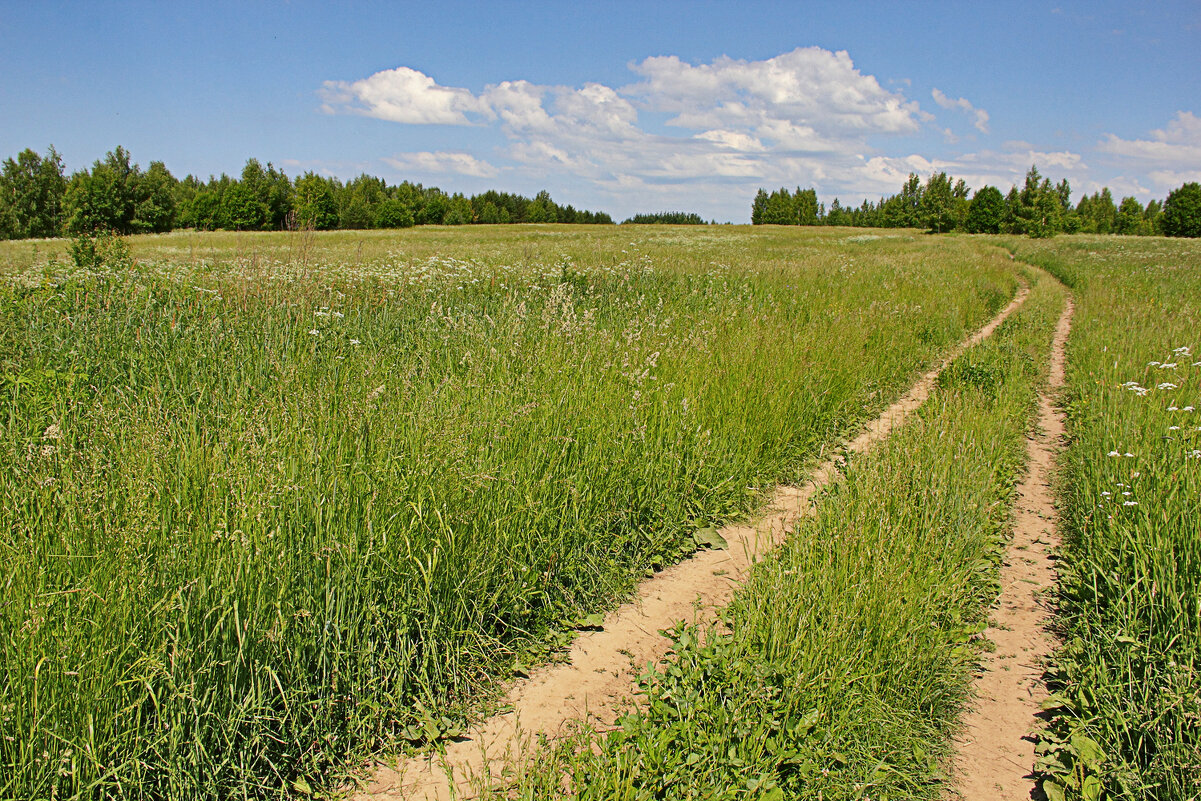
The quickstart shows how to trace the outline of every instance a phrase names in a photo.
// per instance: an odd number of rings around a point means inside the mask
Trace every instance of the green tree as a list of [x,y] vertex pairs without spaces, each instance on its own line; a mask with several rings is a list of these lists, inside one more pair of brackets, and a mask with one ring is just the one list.
[[553,223],[558,221],[557,208],[547,190],[541,190],[529,205],[527,213],[528,222],[538,222]]
[[5,159],[0,177],[0,217],[8,216],[8,223],[0,221],[0,238],[52,237],[61,234],[64,197],[67,185],[61,157],[52,145],[44,158],[30,149],[23,150],[15,159]]
[[764,224],[764,215],[768,199],[768,193],[761,187],[757,192],[752,204],[751,221],[753,225],[757,225]]
[[244,231],[262,230],[267,224],[269,212],[267,205],[260,197],[253,183],[244,180],[230,185],[221,197],[221,215],[223,226],[233,230]]
[[1161,218],[1162,231],[1166,236],[1179,237],[1201,237],[1201,183],[1190,182],[1169,193],[1164,203]]
[[296,181],[294,206],[297,226],[304,229],[321,230],[328,230],[336,227],[339,219],[334,192],[330,181],[310,171]]
[[79,171],[72,176],[65,197],[66,226],[71,233],[82,233],[104,230],[125,234],[133,233],[137,199],[137,184],[141,173],[136,165],[131,165],[128,152],[119,146],[107,154],[104,160],[95,162],[91,171]]
[[[448,209],[444,216],[443,224],[450,225],[462,225],[471,223],[473,218],[472,209],[469,201],[463,194],[457,193],[451,197]],[[552,219],[550,221],[556,221]]]
[[176,212],[174,188],[177,181],[161,161],[153,161],[146,172],[137,174],[134,184],[135,206],[131,227],[134,232],[146,233],[150,232],[157,233],[169,231],[174,227]]
[[423,202],[415,215],[417,224],[422,225],[441,225],[449,208],[449,199],[444,192],[436,188],[426,191],[423,197]]
[[411,209],[398,199],[388,198],[383,200],[375,206],[372,222],[372,228],[388,229],[412,227],[415,223]]
[[976,192],[969,204],[968,210],[965,221],[965,229],[971,233],[984,233],[995,234],[1000,233],[1005,213],[1005,200],[998,188],[987,185]]
[[1115,233],[1126,235],[1135,235],[1139,233],[1139,229],[1143,222],[1144,207],[1136,198],[1127,196],[1123,198],[1118,208],[1116,222]]
[[953,230],[955,223],[953,187],[950,179],[945,172],[941,171],[930,176],[921,195],[920,206],[920,218],[922,223],[930,232],[941,233]]
[[1001,230],[1002,233],[1023,233],[1021,226],[1021,221],[1018,215],[1018,210],[1021,204],[1019,192],[1016,186],[1011,186],[1009,192],[1005,194],[1004,203],[1004,212],[1002,217]]
[[1161,232],[1161,217],[1163,205],[1159,200],[1153,199],[1148,202],[1144,210],[1143,221],[1139,231],[1140,235],[1152,235]]
[[812,188],[802,190],[798,187],[793,197],[793,206],[796,216],[794,222],[799,225],[817,225],[819,221],[819,206],[816,191]]
[[1117,209],[1110,190],[1104,186],[1100,193],[1094,193],[1087,210],[1087,219],[1082,219],[1082,230],[1089,233],[1109,234],[1115,232],[1117,224]]
[[1065,177],[1055,187],[1055,192],[1060,202],[1059,221],[1060,230],[1069,233],[1078,233],[1081,228],[1081,222],[1071,203],[1071,189],[1068,181]]
[[1049,180],[1041,176],[1036,166],[1032,166],[1028,172],[1022,189],[1017,196],[1017,206],[1015,210],[1017,232],[1037,238],[1051,237],[1062,230],[1062,203],[1059,195]]
[[829,226],[844,226],[850,224],[850,216],[844,211],[838,198],[835,198],[831,203],[827,214],[825,218],[825,224]]
[[765,224],[784,225],[795,225],[799,223],[799,215],[794,195],[784,188],[780,188],[768,195],[761,217],[761,222]]

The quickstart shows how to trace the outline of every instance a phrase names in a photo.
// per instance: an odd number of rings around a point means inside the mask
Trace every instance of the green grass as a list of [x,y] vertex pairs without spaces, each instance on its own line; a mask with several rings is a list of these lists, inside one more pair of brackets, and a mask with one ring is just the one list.
[[815,456],[885,404],[951,345],[995,313],[1016,288],[1009,261],[975,243],[895,236],[863,242],[839,232],[522,227],[359,234],[178,234],[131,239],[132,258],[87,269],[69,268],[64,243],[2,243],[0,251],[0,560],[0,796],[18,798],[267,798],[329,786],[369,752],[447,737],[489,694],[520,652],[544,653],[582,615],[614,604],[646,573],[691,551],[695,528],[747,513],[773,483],[796,477]]
[[1053,329],[1065,302],[1063,288],[1045,274],[1033,274],[1031,298],[988,340],[965,353],[944,372],[934,393],[912,420],[867,454],[852,458],[844,479],[823,494],[815,516],[801,521],[783,549],[759,565],[722,615],[723,627],[707,632],[685,624],[675,628],[673,657],[642,677],[643,702],[606,735],[583,732],[530,765],[513,768],[513,784],[498,794],[526,798],[633,799],[943,799],[949,742],[962,708],[990,604],[998,592],[998,563],[1009,539],[1009,506],[1023,463],[1038,389],[1044,381]]
[[1067,408],[1070,440],[1059,488],[1066,536],[1061,572],[1060,623],[1065,640],[1052,672],[1055,695],[1051,729],[1039,745],[1050,798],[1194,799],[1201,795],[1201,417],[1201,261],[1201,244],[1191,240],[1076,237],[1043,243],[1014,243],[1017,256],[1046,266],[1074,288],[1078,309],[1069,348]]

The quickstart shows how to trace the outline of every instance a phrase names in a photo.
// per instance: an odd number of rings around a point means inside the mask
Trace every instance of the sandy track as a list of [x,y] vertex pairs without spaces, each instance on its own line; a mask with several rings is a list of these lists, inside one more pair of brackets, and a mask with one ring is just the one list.
[[[392,764],[378,764],[368,785],[351,797],[356,801],[471,798],[473,783],[523,753],[540,734],[555,739],[571,722],[587,720],[601,728],[610,726],[635,693],[637,669],[664,658],[671,642],[659,632],[682,621],[711,620],[715,609],[727,603],[755,560],[780,543],[799,517],[811,511],[811,496],[836,478],[843,456],[837,455],[818,466],[805,486],[778,488],[765,514],[751,525],[728,525],[719,532],[729,545],[726,550],[705,550],[643,582],[635,599],[606,615],[602,630],[580,633],[570,650],[566,663],[542,667],[511,686],[503,702],[511,711],[488,718],[469,731],[464,739],[447,745],[444,756],[419,757]],[[865,428],[844,450],[861,454],[883,438],[926,400],[941,370],[964,350],[986,338],[1025,301],[1029,289],[1023,285],[1015,297],[994,319],[953,350],[940,365],[926,374],[902,397]]]
[[1005,801],[1034,798],[1035,782],[1031,775],[1035,759],[1034,741],[1030,734],[1039,726],[1036,717],[1047,694],[1041,679],[1045,662],[1055,644],[1046,627],[1050,614],[1045,594],[1055,581],[1052,551],[1060,544],[1050,483],[1055,458],[1064,434],[1063,418],[1053,405],[1052,394],[1064,384],[1065,347],[1074,306],[1068,297],[1053,340],[1048,387],[1039,398],[1039,435],[1027,439],[1028,473],[1018,490],[1014,533],[1001,574],[1002,591],[994,607],[991,625],[983,634],[995,643],[996,650],[982,659],[982,672],[974,684],[976,704],[966,717],[957,741],[956,794],[966,801]]

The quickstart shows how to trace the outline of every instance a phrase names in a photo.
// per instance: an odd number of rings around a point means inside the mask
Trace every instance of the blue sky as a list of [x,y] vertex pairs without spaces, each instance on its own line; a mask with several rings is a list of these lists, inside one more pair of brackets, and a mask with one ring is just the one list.
[[1068,178],[1077,195],[1108,185],[1116,196],[1160,197],[1187,180],[1201,180],[1201,2],[850,3],[454,2],[32,3],[0,1],[0,158],[54,144],[71,170],[83,168],[121,144],[143,165],[161,159],[176,176],[238,173],[248,157],[273,162],[293,176],[311,170],[348,179],[361,172],[471,193],[491,187],[530,194],[546,187],[559,202],[608,211],[618,218],[640,211],[680,209],[723,220],[746,221],[756,187],[815,187],[823,200],[859,201],[896,192],[907,173],[944,170],[974,187],[1018,183],[1032,162],[1053,179]]

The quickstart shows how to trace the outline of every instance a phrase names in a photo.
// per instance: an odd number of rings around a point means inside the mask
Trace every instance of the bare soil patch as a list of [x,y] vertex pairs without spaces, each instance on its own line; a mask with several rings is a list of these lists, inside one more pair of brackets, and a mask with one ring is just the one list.
[[1002,591],[994,607],[990,627],[983,633],[997,648],[982,660],[982,672],[974,684],[976,703],[964,720],[957,744],[955,797],[973,801],[1038,798],[1032,771],[1035,759],[1033,731],[1037,728],[1041,702],[1048,696],[1041,677],[1055,642],[1047,627],[1051,612],[1047,592],[1055,581],[1053,551],[1060,544],[1050,483],[1056,454],[1060,449],[1064,431],[1063,417],[1053,405],[1053,395],[1064,383],[1065,347],[1073,311],[1070,297],[1058,322],[1052,348],[1048,386],[1039,399],[1039,435],[1027,439],[1028,473],[1018,490],[1014,534],[1001,575]]
[[[610,727],[635,694],[637,670],[664,658],[671,642],[660,633],[681,621],[713,621],[715,610],[726,604],[755,561],[781,542],[799,517],[812,511],[811,497],[836,478],[843,458],[840,453],[820,464],[805,485],[779,487],[763,517],[751,524],[726,526],[719,532],[729,545],[725,550],[706,550],[652,577],[640,586],[635,599],[606,615],[602,629],[579,634],[565,663],[543,667],[511,685],[502,706],[510,710],[482,721],[458,741],[447,745],[444,754],[378,764],[368,784],[351,797],[357,801],[471,798],[473,783],[485,777],[498,777],[501,768],[524,753],[542,736],[552,739],[566,733],[570,723],[583,720],[601,728]],[[926,400],[941,370],[965,349],[987,337],[1026,300],[1029,290],[1024,285],[1011,302],[990,322],[958,346],[939,366],[925,374],[906,394],[875,419],[844,449],[848,453],[862,453],[885,437]]]

